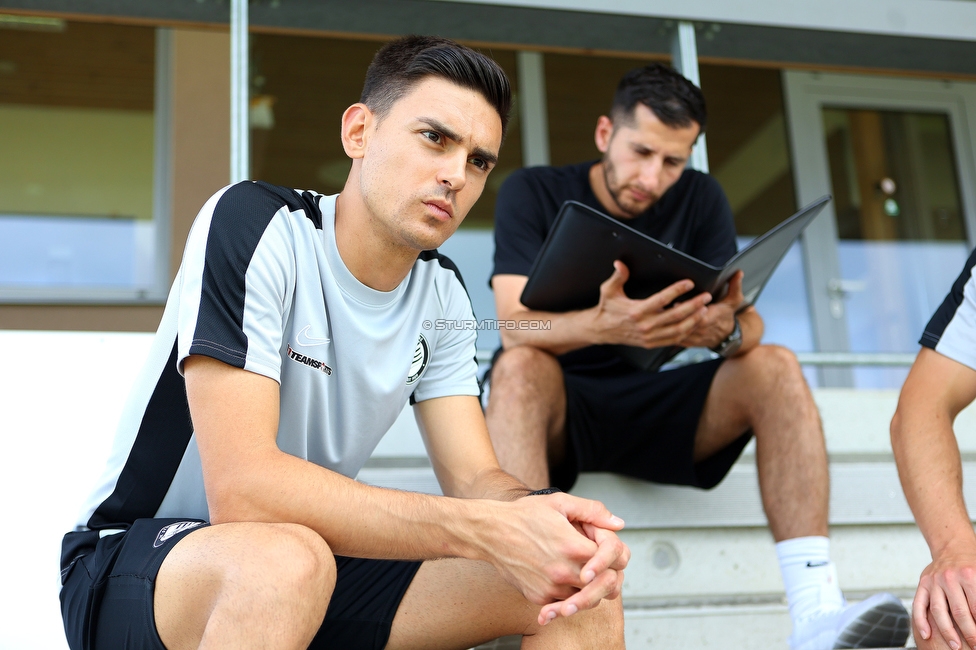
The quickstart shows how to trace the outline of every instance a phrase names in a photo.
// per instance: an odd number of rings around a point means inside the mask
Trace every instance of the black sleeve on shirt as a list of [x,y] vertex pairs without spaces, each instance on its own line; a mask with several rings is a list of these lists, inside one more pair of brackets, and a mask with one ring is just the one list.
[[976,263],[976,248],[971,253],[962,271],[953,284],[949,292],[924,329],[919,341],[920,345],[934,350],[939,342],[946,328],[963,302],[965,286],[972,276],[972,270]]
[[[244,319],[248,270],[269,225],[280,209],[286,206],[293,211],[304,210],[309,219],[321,228],[321,212],[314,196],[307,192],[300,195],[293,190],[258,181],[243,181],[227,188],[214,206],[206,239],[205,258],[200,296],[189,354],[199,354],[212,357],[235,367],[245,368],[250,341],[244,331]],[[186,255],[191,253],[188,245]]]
[[541,188],[525,168],[512,173],[501,186],[496,200],[494,237],[495,241],[494,267],[491,275],[510,274],[527,276],[545,240],[548,231],[546,211]]

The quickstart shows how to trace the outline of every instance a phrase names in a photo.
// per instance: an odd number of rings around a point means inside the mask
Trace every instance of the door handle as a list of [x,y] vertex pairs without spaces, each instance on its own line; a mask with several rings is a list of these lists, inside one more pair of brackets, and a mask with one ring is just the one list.
[[828,281],[828,292],[832,294],[837,294],[843,298],[846,294],[865,291],[867,288],[867,282],[862,280],[854,280],[834,278]]
[[829,297],[829,310],[832,317],[836,319],[843,319],[844,311],[844,304],[843,300],[848,297],[851,293],[862,292],[867,289],[867,283],[862,280],[853,280],[837,278],[831,278],[827,284],[827,290]]

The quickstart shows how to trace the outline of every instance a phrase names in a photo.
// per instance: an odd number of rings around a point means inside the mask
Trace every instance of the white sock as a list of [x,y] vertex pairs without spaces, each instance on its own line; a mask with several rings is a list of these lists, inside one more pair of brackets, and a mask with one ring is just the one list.
[[812,536],[785,540],[776,544],[777,552],[791,616],[794,622],[820,609],[838,609],[847,605],[838,585],[835,568],[829,557],[829,538],[821,536]]

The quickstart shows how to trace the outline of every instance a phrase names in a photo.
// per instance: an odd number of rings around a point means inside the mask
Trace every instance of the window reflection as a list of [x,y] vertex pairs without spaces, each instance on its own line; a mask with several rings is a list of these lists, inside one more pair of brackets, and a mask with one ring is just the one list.
[[796,211],[796,205],[788,145],[780,70],[717,65],[701,65],[701,79],[709,110],[708,141],[709,169],[725,190],[735,215],[737,232],[745,236],[759,236]]
[[11,21],[0,22],[0,172],[0,290],[29,298],[54,290],[64,297],[83,298],[100,289],[132,291],[130,298],[152,290],[155,286],[156,226],[153,220],[153,173],[155,32],[153,28],[69,22],[55,18],[36,23]]
[[948,117],[944,114],[827,108],[822,111],[827,143],[839,239],[887,241],[963,241],[965,237]]
[[[780,70],[721,65],[701,65],[700,74],[708,108],[707,143],[710,171],[722,186],[731,205],[741,246],[754,237],[763,234],[794,212],[797,208],[789,151]],[[814,346],[801,246],[797,242],[791,248],[765,288],[756,305],[765,322],[764,342],[780,344],[797,351],[812,351]],[[815,385],[814,372],[807,372],[808,381]]]
[[[838,250],[841,274],[847,286],[843,303],[852,352],[915,352],[922,329],[943,298],[968,254],[949,121],[946,114],[830,107],[822,110],[839,241]],[[907,373],[907,368],[854,368],[855,386],[862,388],[899,387]]]

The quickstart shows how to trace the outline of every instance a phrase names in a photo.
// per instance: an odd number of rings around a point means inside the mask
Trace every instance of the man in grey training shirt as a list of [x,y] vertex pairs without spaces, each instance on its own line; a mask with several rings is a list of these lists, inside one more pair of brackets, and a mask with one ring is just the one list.
[[930,549],[932,562],[922,571],[913,604],[912,622],[918,650],[955,650],[976,645],[976,536],[964,498],[961,455],[953,425],[958,414],[976,399],[976,253],[974,249],[943,302],[926,325],[919,342],[922,346],[901,391],[896,412],[890,426],[892,445],[903,489],[918,525]]
[[[63,544],[61,602],[70,648],[465,648],[501,635],[525,634],[525,648],[623,648],[620,590],[630,552],[614,533],[624,525],[600,504],[562,494],[536,494],[498,467],[477,397],[474,331],[424,329],[425,321],[473,319],[469,300],[454,265],[434,250],[452,234],[481,193],[501,146],[510,103],[509,82],[494,61],[442,38],[408,37],[384,46],[369,68],[361,100],[343,113],[340,139],[353,164],[342,193],[331,197],[251,181],[224,188],[208,201],[196,219],[146,367],[133,389],[102,481]],[[380,489],[352,480],[407,401],[414,404],[444,497]]]

